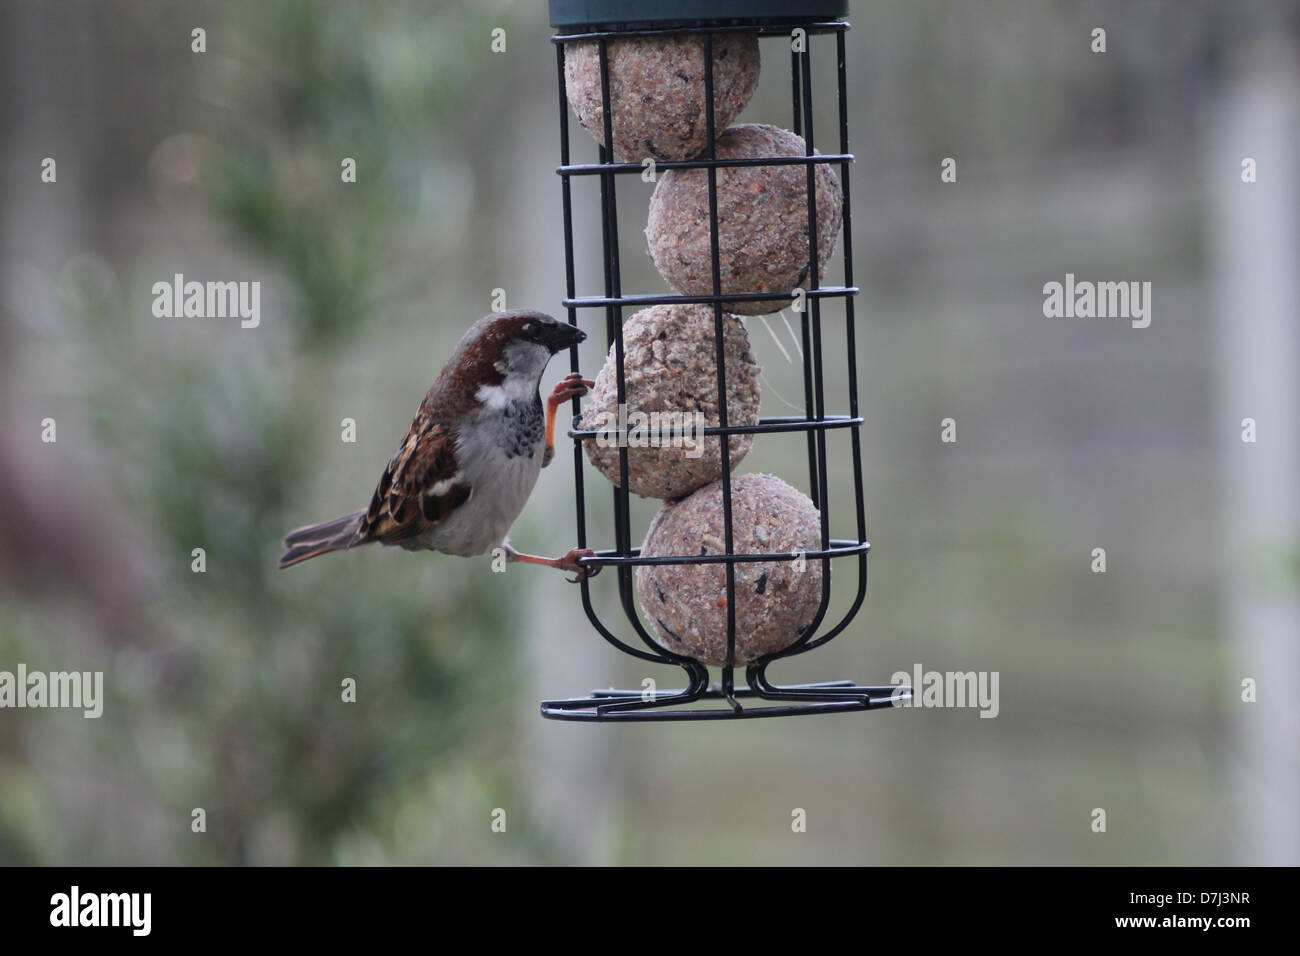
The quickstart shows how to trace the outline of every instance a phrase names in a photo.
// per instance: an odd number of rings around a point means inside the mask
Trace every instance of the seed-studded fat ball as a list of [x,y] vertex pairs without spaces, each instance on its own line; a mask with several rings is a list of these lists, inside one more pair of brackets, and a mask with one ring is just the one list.
[[[721,443],[719,436],[704,437],[700,429],[720,424],[716,365],[714,308],[700,305],[658,305],[635,313],[623,325],[626,420],[618,420],[616,350],[612,345],[582,414],[581,428],[602,429],[606,435],[585,441],[588,458],[614,485],[620,484],[620,461],[617,431],[627,427],[629,490],[643,497],[670,499],[681,497],[722,476]],[[753,425],[759,421],[759,372],[744,324],[733,315],[722,316],[728,416],[729,425]],[[752,447],[752,434],[742,434],[729,437],[730,462],[733,470]]]
[[[616,162],[642,162],[646,157],[663,162],[690,159],[705,151],[707,132],[705,96],[704,37],[697,34],[671,37],[637,37],[607,41],[610,107],[614,117],[613,142]],[[720,134],[748,104],[759,82],[760,58],[757,34],[715,34],[713,40],[714,128]],[[565,46],[565,81],[568,100],[582,126],[603,146],[605,134],[598,46],[595,41],[579,41]]]
[[[670,651],[715,666],[725,665],[727,633],[726,571],[724,563],[639,565],[636,574],[637,595],[643,612],[658,643]],[[735,563],[735,663],[739,666],[788,647],[805,631],[818,612],[822,591],[823,563],[820,559]],[[732,511],[735,554],[813,552],[821,545],[819,512],[807,497],[777,477],[750,473],[732,479]],[[640,554],[645,557],[725,554],[724,522],[721,481],[703,487],[679,502],[665,504],[652,522]]]
[[[794,288],[808,288],[810,254],[808,232],[807,174],[805,165],[718,168],[716,176],[721,292],[727,294],[779,293],[779,298],[726,305],[730,311],[745,315],[771,313],[789,305]],[[679,295],[713,294],[707,170],[665,170],[652,196],[646,232],[650,253],[661,276]],[[718,159],[805,156],[805,140],[790,132],[768,125],[740,125],[727,130],[716,143]],[[841,192],[837,177],[828,164],[815,164],[817,239],[820,279],[835,248],[841,225]]]

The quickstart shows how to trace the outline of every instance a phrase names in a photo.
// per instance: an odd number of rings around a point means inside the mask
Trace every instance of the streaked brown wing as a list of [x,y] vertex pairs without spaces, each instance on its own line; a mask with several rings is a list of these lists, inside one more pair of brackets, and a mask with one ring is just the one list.
[[429,421],[422,408],[385,470],[359,529],[360,540],[377,540],[384,543],[397,543],[419,535],[442,522],[469,498],[472,488],[459,480],[459,470],[455,455],[455,432],[439,424]]

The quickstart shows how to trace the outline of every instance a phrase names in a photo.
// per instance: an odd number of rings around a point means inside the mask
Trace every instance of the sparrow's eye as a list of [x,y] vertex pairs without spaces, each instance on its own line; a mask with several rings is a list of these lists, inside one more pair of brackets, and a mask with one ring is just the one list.
[[522,334],[526,337],[532,337],[536,330],[536,324],[532,322],[525,323],[521,330]]

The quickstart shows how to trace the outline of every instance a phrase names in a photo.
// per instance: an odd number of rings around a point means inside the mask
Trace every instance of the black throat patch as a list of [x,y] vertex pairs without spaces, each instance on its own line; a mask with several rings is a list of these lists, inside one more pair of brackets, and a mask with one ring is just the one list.
[[540,396],[534,395],[531,400],[518,400],[507,404],[502,412],[507,425],[506,456],[509,460],[518,457],[531,457],[538,449],[544,439],[544,413]]

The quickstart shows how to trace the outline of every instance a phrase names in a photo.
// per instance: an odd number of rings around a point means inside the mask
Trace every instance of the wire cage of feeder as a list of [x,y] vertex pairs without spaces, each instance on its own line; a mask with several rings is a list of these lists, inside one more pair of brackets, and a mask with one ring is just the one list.
[[[592,626],[610,644],[640,660],[683,668],[685,686],[648,694],[639,689],[594,690],[589,696],[542,701],[541,714],[547,718],[586,721],[649,721],[757,718],[880,709],[911,698],[912,688],[893,684],[865,686],[846,680],[782,686],[771,682],[766,671],[775,661],[814,650],[842,633],[861,608],[866,594],[868,554],[861,459],[861,425],[856,363],[850,188],[846,56],[847,0],[550,0],[559,89],[560,167],[568,322],[590,328],[603,312],[607,344],[614,352],[619,407],[627,400],[624,336],[625,311],[672,304],[711,306],[714,322],[718,425],[703,429],[704,436],[719,436],[724,550],[719,554],[644,556],[632,540],[627,433],[620,433],[618,463],[621,481],[612,487],[614,545],[582,561],[614,571],[621,607],[636,639],[624,639],[599,616],[588,580],[580,583],[583,608]],[[656,162],[656,168],[706,171],[712,286],[710,294],[624,294],[616,190],[621,177],[643,174],[640,157],[615,158],[616,105],[611,103],[610,45],[617,40],[698,36],[703,42],[704,149],[686,160]],[[793,166],[806,170],[808,268],[801,280],[799,324],[804,414],[728,424],[723,311],[730,305],[774,298],[772,293],[723,294],[719,249],[718,171],[728,167]],[[730,436],[750,433],[757,440],[777,432],[805,435],[809,497],[820,515],[820,548],[803,552],[735,553]],[[789,53],[792,132],[804,139],[805,156],[717,158],[714,46],[733,33],[782,38]],[[652,637],[637,611],[633,572],[639,565],[720,563],[725,566],[726,651],[719,682],[711,683],[708,667],[698,659],[673,652]],[[736,568],[742,562],[787,562],[821,562],[821,595],[814,619],[789,646],[745,663],[743,684],[737,682]],[[572,161],[565,56],[575,43],[596,44],[604,141],[597,144],[595,163]],[[598,187],[603,275],[603,294],[578,295],[575,273],[573,190]],[[843,285],[825,285],[820,282],[815,173],[819,165],[839,170]],[[839,134],[833,152],[815,153],[813,49],[834,51]],[[853,513],[855,537],[831,538],[827,447],[830,440],[847,441],[850,450],[852,501],[835,505]],[[588,490],[584,483],[583,443],[598,435],[576,417],[572,428],[578,547],[588,548]],[[837,336],[847,358],[847,410],[828,412],[823,360],[837,349],[829,335]],[[832,561],[856,567],[856,591],[846,611],[833,623],[827,621]],[[577,348],[571,349],[571,370],[578,371]]]

